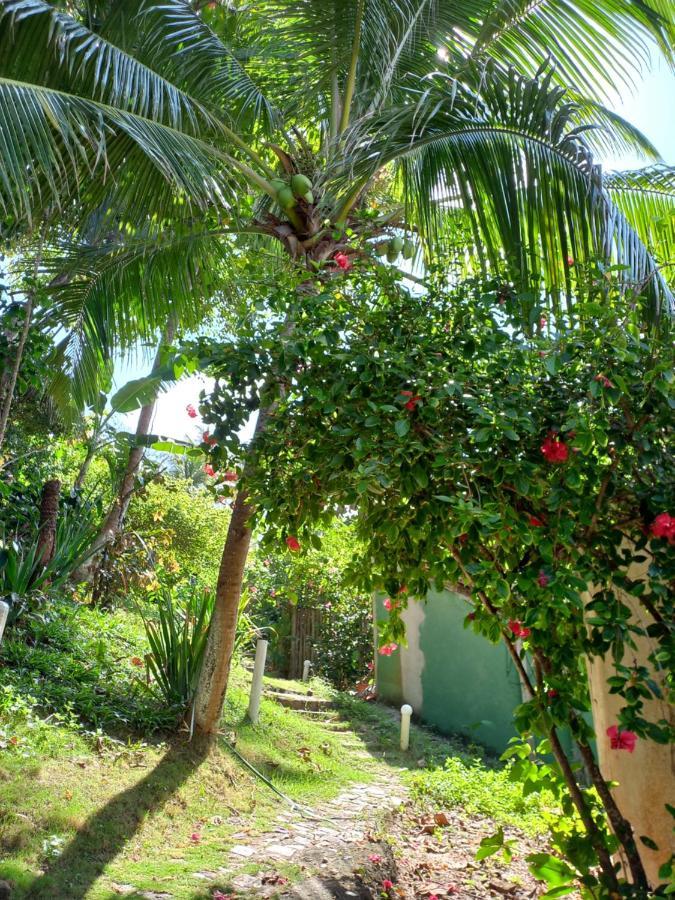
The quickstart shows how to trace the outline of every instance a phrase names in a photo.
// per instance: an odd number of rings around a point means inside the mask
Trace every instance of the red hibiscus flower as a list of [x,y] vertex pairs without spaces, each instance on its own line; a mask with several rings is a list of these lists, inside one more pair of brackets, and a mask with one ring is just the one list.
[[555,464],[564,462],[568,459],[569,448],[554,432],[550,432],[543,442],[540,448],[542,454],[547,462]]
[[334,260],[337,264],[342,270],[346,271],[350,269],[352,264],[351,263],[348,256],[342,252],[338,252],[333,256]]
[[369,661],[366,666],[369,671],[373,671],[374,667],[374,663],[371,661]]
[[206,475],[210,477],[214,477],[215,475],[215,471],[212,465],[208,463],[203,466],[203,470],[206,474]]
[[551,700],[552,700],[558,697],[558,691],[554,689],[549,689],[547,692],[547,697]]
[[567,260],[567,264],[570,268],[571,267],[575,264],[575,262],[574,258],[570,255],[568,255]]
[[474,621],[476,617],[476,613],[475,612],[471,612],[467,614],[467,620],[472,621]]
[[539,322],[540,326],[542,329],[546,327],[547,323],[547,319],[545,316],[541,316]]
[[215,437],[211,436],[209,432],[205,431],[203,434],[203,442],[210,446],[216,445],[218,441]]
[[390,598],[385,598],[384,602],[383,603],[384,607],[387,611],[391,611],[393,607],[393,604]]
[[599,373],[594,376],[594,381],[598,382],[605,388],[613,388],[614,386],[610,379],[608,379],[603,373]]
[[399,646],[393,642],[392,643],[386,644],[379,648],[379,654],[385,656],[391,656],[393,652],[397,650]]
[[190,840],[194,843],[200,843],[201,841],[201,834],[197,832],[193,832],[190,836]]
[[186,407],[186,409],[187,415],[191,418],[196,418],[198,415],[197,411],[193,405],[189,403]]
[[388,879],[386,879],[382,881],[382,886],[385,891],[387,891],[391,890],[394,886],[393,882]]
[[675,542],[675,518],[665,511],[656,516],[650,528],[651,534],[655,537],[668,539],[670,543]]
[[508,626],[511,631],[514,635],[516,637],[526,638],[530,636],[531,630],[527,627],[522,625],[522,623],[518,620],[509,620]]
[[404,406],[407,410],[411,411],[415,409],[417,405],[422,399],[422,397],[418,395],[414,395],[412,391],[406,390],[402,390],[400,393],[401,396],[410,398],[405,402]]
[[301,547],[300,543],[297,538],[298,537],[292,536],[288,536],[285,541],[288,548],[290,550],[293,552],[299,551]]
[[631,753],[634,752],[637,736],[634,732],[627,730],[620,730],[616,724],[607,728],[606,733],[610,740],[611,749],[626,750]]
[[403,585],[399,588],[398,592],[399,594],[403,594],[408,592],[408,588],[407,585]]
[[540,527],[544,527],[545,523],[539,518],[537,516],[531,515],[528,520],[530,526],[539,528]]
[[545,587],[550,583],[550,578],[542,569],[537,577],[537,581],[540,587]]
[[377,854],[371,854],[367,857],[371,863],[378,864],[382,861],[382,859],[381,855]]
[[232,471],[226,471],[224,476],[224,480],[228,482],[236,482],[238,477],[236,472]]

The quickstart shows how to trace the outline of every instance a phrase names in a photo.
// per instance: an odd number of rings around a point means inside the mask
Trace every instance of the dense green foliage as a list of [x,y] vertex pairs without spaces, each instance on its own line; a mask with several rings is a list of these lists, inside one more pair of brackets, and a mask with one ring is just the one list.
[[[213,369],[220,386],[206,406],[218,440],[211,459],[224,467],[238,464],[236,425],[258,383],[256,371],[274,371],[278,378],[260,403],[278,402],[278,412],[256,445],[247,485],[258,499],[258,521],[266,533],[263,544],[278,546],[290,537],[306,548],[317,544],[319,532],[334,515],[349,507],[364,550],[353,569],[361,587],[385,590],[394,600],[382,644],[404,640],[400,611],[411,597],[423,597],[430,585],[458,584],[470,600],[467,624],[491,640],[505,640],[533,697],[516,710],[516,724],[524,738],[542,736],[541,751],[564,761],[556,729],[569,726],[586,764],[592,766],[591,727],[578,712],[590,709],[585,659],[612,654],[616,669],[609,688],[624,700],[617,729],[640,740],[672,741],[668,720],[652,718],[644,703],[671,690],[674,608],[669,583],[674,577],[675,549],[657,523],[674,511],[672,353],[667,332],[643,332],[633,299],[616,288],[610,271],[590,271],[574,310],[553,318],[534,303],[528,324],[520,321],[519,301],[507,285],[468,283],[451,292],[442,287],[414,297],[385,279],[359,280],[353,292],[333,288],[304,304],[304,317],[288,340],[278,337],[283,326],[261,321],[260,337],[224,345]],[[615,838],[605,824],[598,828],[598,797],[586,791],[586,809],[578,797],[579,831],[562,835],[556,846],[573,862],[571,873],[593,891],[592,863],[615,848]],[[530,749],[525,742],[518,770],[528,792],[546,787],[562,798],[572,781],[556,765],[527,766]],[[633,638],[646,632],[653,641],[649,667],[632,665]],[[622,590],[639,597],[648,625],[634,621]],[[590,774],[611,819],[613,802],[596,769]],[[646,560],[651,555],[648,581],[627,568]],[[516,639],[524,640],[533,668],[524,667]],[[618,818],[612,826],[630,844]]]

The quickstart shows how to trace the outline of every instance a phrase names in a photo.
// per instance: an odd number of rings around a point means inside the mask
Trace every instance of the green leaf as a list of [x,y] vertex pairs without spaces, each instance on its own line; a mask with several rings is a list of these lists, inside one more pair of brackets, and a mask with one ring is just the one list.
[[567,885],[576,878],[576,873],[567,863],[560,859],[549,854],[542,853],[538,854],[532,854],[527,857],[528,867],[535,878],[545,881],[549,885],[554,886]]
[[502,847],[504,843],[504,832],[502,827],[496,833],[481,840],[479,848],[475,856],[475,860],[479,861],[489,857],[497,853]]
[[396,422],[394,427],[397,435],[400,437],[404,437],[408,433],[410,429],[410,423],[409,419],[400,419],[396,421]]

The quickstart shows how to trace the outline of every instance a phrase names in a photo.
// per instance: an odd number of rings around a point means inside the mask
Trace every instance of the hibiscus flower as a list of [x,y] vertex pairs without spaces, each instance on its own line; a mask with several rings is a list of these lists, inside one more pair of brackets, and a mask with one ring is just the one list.
[[555,464],[565,462],[569,454],[569,449],[566,443],[559,438],[554,432],[550,432],[544,440],[540,448],[542,454],[547,462]]
[[612,749],[625,750],[633,754],[638,736],[633,732],[629,730],[620,730],[617,725],[613,725],[607,728],[606,733],[610,740],[610,745]]

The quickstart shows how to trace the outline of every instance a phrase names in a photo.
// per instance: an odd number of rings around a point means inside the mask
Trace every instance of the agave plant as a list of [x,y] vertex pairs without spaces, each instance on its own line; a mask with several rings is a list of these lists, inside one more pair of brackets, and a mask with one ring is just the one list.
[[[673,258],[673,231],[656,221],[673,211],[675,178],[646,139],[602,103],[611,92],[625,86],[655,46],[673,63],[673,6],[663,0],[572,0],[531,3],[518,0],[268,0],[248,5],[162,0],[86,0],[66,7],[43,0],[3,0],[0,12],[0,203],[16,227],[40,221],[48,227],[59,217],[73,224],[77,255],[54,297],[64,323],[97,354],[114,340],[127,342],[160,329],[172,314],[181,325],[195,323],[195,298],[239,290],[235,261],[243,251],[257,254],[259,272],[294,271],[300,291],[353,265],[396,265],[401,255],[431,262],[460,228],[467,232],[465,264],[498,274],[555,312],[573,303],[579,272],[590,259],[619,265],[627,285],[646,298],[653,319],[673,302],[660,264]],[[244,565],[249,545],[251,505],[241,493],[234,506],[197,705],[197,724],[206,731],[217,728],[233,647]],[[639,173],[605,176],[597,161],[609,148],[636,148],[649,164]]]
[[202,662],[214,599],[212,592],[192,589],[178,593],[165,589],[155,597],[154,615],[141,611],[150,651],[146,658],[146,665],[168,705],[184,708],[192,699]]
[[29,602],[42,595],[48,588],[54,590],[65,584],[73,572],[86,558],[95,530],[93,522],[83,511],[76,510],[62,514],[57,524],[54,555],[45,566],[41,560],[42,552],[37,535],[31,540],[18,540],[5,536],[0,541],[0,598],[10,603],[9,623],[13,623]]

